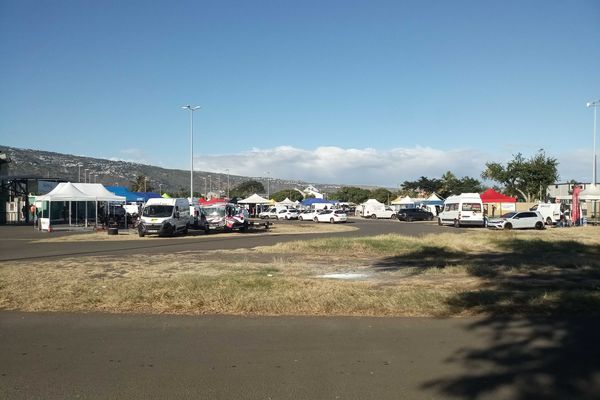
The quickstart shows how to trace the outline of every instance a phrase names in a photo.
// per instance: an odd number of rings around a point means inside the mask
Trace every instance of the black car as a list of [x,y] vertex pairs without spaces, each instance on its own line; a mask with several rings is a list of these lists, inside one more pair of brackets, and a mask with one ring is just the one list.
[[425,220],[429,221],[433,220],[433,215],[431,212],[416,208],[408,208],[404,209],[400,209],[397,214],[398,221],[405,221],[409,222],[414,221]]

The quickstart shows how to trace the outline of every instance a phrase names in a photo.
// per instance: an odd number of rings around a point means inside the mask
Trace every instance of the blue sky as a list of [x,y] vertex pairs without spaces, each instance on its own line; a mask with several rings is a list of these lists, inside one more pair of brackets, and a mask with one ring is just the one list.
[[438,177],[448,169],[460,176],[479,177],[486,161],[506,162],[518,151],[529,157],[540,148],[559,160],[561,179],[591,180],[593,113],[584,103],[600,98],[600,1],[593,1],[270,1],[3,1],[0,5],[0,139],[2,145],[142,162],[170,168],[189,169],[189,114],[180,108],[185,103],[203,106],[194,116],[195,169],[249,175],[327,182],[392,186],[420,176]]

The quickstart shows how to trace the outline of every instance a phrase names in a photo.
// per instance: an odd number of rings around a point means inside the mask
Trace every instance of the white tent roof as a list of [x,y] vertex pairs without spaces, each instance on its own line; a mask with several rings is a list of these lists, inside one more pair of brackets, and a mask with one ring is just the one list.
[[238,203],[247,204],[269,204],[272,202],[271,201],[260,196],[255,193],[249,197],[245,199],[238,201]]
[[382,205],[384,204],[375,199],[368,199],[368,200],[363,203],[363,204],[367,205],[368,204],[375,204]]
[[436,193],[432,193],[427,199],[427,200],[432,201],[441,201],[442,199],[437,196]]
[[41,201],[108,201],[123,202],[126,200],[125,196],[118,196],[108,190],[101,184],[96,184],[63,182],[58,184],[52,191],[45,195],[36,197],[36,200]]
[[83,192],[90,195],[94,196],[96,201],[116,201],[114,202],[122,201],[126,201],[126,196],[118,196],[111,192],[107,189],[101,184],[95,183],[74,183],[74,186]]
[[278,202],[275,204],[287,206],[296,205],[297,203],[292,201],[288,198],[286,197],[283,201],[279,202]]
[[414,200],[409,197],[410,196],[405,196],[404,198],[400,199],[398,198],[391,202],[391,204],[397,205],[402,204],[414,204]]
[[85,193],[80,190],[72,183],[68,182],[69,183],[60,183],[50,192],[45,195],[36,197],[36,201],[95,201],[95,197]]
[[595,185],[588,185],[586,189],[580,192],[580,200],[600,200],[600,187],[599,187]]

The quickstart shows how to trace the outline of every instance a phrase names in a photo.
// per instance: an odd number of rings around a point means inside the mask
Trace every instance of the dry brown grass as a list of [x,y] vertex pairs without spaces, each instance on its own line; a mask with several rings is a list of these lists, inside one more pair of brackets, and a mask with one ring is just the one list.
[[[70,258],[58,261],[16,262],[0,263],[0,309],[35,311],[88,311],[197,314],[267,314],[409,316],[434,316],[463,315],[490,312],[512,313],[519,312],[598,312],[600,303],[600,228],[554,229],[541,232],[497,232],[470,230],[461,235],[444,234],[416,238],[388,235],[372,238],[335,238],[285,243],[265,248],[231,251],[189,252],[172,255],[149,255],[126,259],[103,257]],[[342,281],[319,278],[324,273],[365,273],[366,279]]]

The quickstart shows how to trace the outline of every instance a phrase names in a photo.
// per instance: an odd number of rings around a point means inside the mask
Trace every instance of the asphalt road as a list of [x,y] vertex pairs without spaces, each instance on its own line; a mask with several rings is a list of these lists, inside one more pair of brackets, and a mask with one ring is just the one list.
[[[394,220],[366,220],[358,218],[349,220],[348,225],[359,228],[355,231],[334,233],[295,235],[276,234],[276,228],[271,234],[266,235],[259,231],[255,233],[239,234],[215,233],[200,240],[192,240],[177,238],[141,238],[137,240],[86,242],[32,243],[32,241],[44,238],[86,233],[61,232],[57,231],[51,233],[36,231],[30,226],[0,226],[0,261],[7,261],[37,259],[42,258],[46,259],[80,255],[124,255],[170,253],[189,251],[247,248],[271,245],[279,242],[312,238],[337,236],[346,237],[367,236],[390,233],[415,236],[441,232],[460,232],[460,229],[439,226],[434,222],[417,222],[407,223]],[[278,221],[277,224],[294,224],[298,221]],[[203,232],[191,233],[203,236]]]
[[0,399],[386,399],[435,399],[466,398],[477,399],[596,398],[600,390],[599,352],[596,337],[600,323],[597,319],[540,320],[489,318],[465,319],[391,318],[350,318],[186,316],[128,316],[93,314],[34,314],[2,312],[0,318]]

